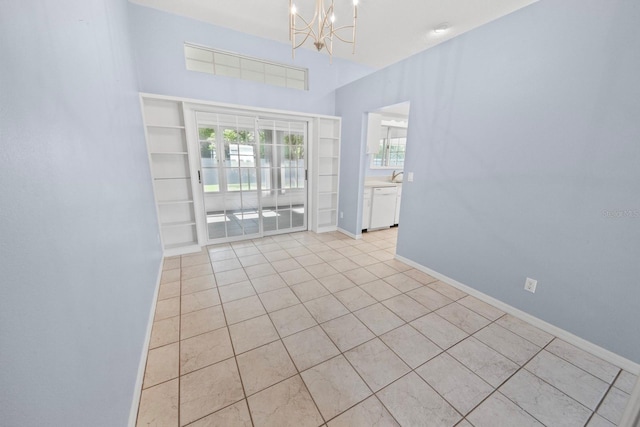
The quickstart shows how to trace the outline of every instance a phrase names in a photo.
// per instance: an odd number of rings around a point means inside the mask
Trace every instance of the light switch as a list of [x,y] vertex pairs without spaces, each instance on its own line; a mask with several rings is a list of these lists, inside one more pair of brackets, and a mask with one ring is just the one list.
[[414,177],[414,173],[413,172],[409,172],[407,178],[408,182],[413,182]]

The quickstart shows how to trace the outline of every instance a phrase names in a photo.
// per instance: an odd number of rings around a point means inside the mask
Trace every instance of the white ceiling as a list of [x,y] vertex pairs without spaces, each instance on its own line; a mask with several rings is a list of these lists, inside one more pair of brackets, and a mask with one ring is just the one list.
[[[386,66],[533,3],[538,0],[360,0],[358,8],[357,38],[356,53],[352,55],[351,46],[340,42],[334,42],[334,56],[377,68]],[[135,3],[281,42],[289,43],[288,33],[289,5],[287,0],[129,0]],[[335,0],[336,25],[350,25],[352,17],[352,0]],[[296,0],[295,4],[302,15],[310,19],[315,0]],[[446,34],[438,36],[432,30],[443,23],[448,23],[450,28]],[[315,50],[310,39],[305,46]]]

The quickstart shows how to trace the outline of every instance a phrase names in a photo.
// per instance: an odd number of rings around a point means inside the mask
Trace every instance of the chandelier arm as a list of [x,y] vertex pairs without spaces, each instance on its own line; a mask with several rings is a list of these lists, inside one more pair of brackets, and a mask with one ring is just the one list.
[[357,6],[358,5],[354,4],[354,11],[353,22],[352,37],[353,45],[352,50],[352,54],[355,54],[356,38],[356,27],[358,15],[357,10],[358,12]]
[[336,38],[343,42],[352,44],[355,43],[355,40],[348,40],[344,39],[337,34],[333,34]]
[[346,29],[350,29],[354,28],[354,25],[343,25],[345,26],[338,27],[333,30],[334,33],[340,30]]
[[[312,18],[311,22],[307,22],[305,18],[297,14],[295,16],[303,22],[305,26],[303,28],[304,30],[311,29],[313,24],[313,20],[314,21]],[[298,30],[295,25],[292,25],[292,27],[294,31],[298,31]]]
[[332,23],[327,23],[329,15],[327,14],[325,14],[321,24],[320,21],[318,27],[320,31],[321,29],[321,33],[324,33],[324,30],[328,28],[330,29],[332,25]]
[[[290,14],[289,31],[292,44],[292,52],[306,43],[308,39],[312,39],[318,50],[326,49],[331,59],[333,54],[333,35],[342,42],[352,44],[355,53],[356,33],[357,6],[354,4],[353,13],[353,24],[334,27],[334,11],[335,9],[334,0],[330,1],[329,6],[325,9],[324,0],[315,0],[316,4],[312,20],[308,21],[296,12]],[[353,38],[349,40],[339,35],[338,32],[343,32],[350,29]],[[296,21],[298,19],[303,23],[302,27],[296,27]],[[302,41],[296,43],[297,39],[301,34],[303,37]],[[290,0],[290,10],[294,2]]]
[[293,30],[294,37],[301,34],[305,36],[305,41],[310,35],[313,39],[314,40],[318,40],[316,39],[321,38],[316,35],[314,28],[309,29],[300,30],[294,29]]
[[332,54],[333,56],[332,49],[332,44],[330,39],[329,38],[330,43],[325,43],[325,47],[331,58]]
[[[308,33],[307,33],[303,40],[298,44],[296,46],[294,43],[294,49],[296,49],[302,46],[307,40],[310,36],[312,34]],[[314,37],[313,40],[316,40]]]
[[312,34],[314,39],[316,39],[315,30],[311,27],[306,27],[301,29],[297,28],[292,28],[292,33],[295,37],[295,35],[304,34]]

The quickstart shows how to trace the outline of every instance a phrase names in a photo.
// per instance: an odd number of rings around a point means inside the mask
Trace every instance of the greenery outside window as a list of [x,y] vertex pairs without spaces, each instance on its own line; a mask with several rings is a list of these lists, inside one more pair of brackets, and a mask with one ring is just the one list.
[[[259,143],[256,147],[254,130],[226,128],[222,126],[205,125],[198,128],[202,166],[202,177],[205,193],[210,193],[258,190],[257,167],[260,167],[261,186],[262,190],[289,189],[305,189],[304,144],[304,131],[290,131],[267,129],[258,129]],[[260,160],[256,166],[256,158]],[[217,129],[222,129],[221,134]]]

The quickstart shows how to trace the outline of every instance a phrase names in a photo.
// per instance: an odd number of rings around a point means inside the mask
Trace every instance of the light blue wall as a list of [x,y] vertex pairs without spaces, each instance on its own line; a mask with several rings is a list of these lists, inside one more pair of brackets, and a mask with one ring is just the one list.
[[[373,71],[373,69],[348,61],[334,58],[331,65],[327,54],[304,49],[297,49],[295,61],[291,56],[291,46],[198,21],[137,5],[129,4],[131,28],[135,48],[140,90],[146,92],[251,106],[333,115],[335,107],[335,89]],[[184,55],[184,42],[188,42],[272,61],[309,69],[309,91],[284,88],[222,76],[218,76],[186,70]]]
[[[639,363],[640,343],[638,336],[640,289],[640,64],[639,2],[628,0],[542,0],[537,3],[337,90],[337,113],[343,116],[343,140],[340,206],[345,215],[339,226],[353,233],[359,230],[361,185],[365,168],[361,121],[365,111],[408,99],[411,103],[406,172],[415,172],[415,182],[404,184],[397,253]],[[522,290],[526,276],[538,279],[538,291],[533,295]],[[611,218],[603,212],[628,209],[627,217]]]
[[4,1],[0,1],[0,183],[0,425],[7,426],[125,426],[128,418],[162,251],[157,240],[158,231],[128,32],[127,7],[125,0]]

